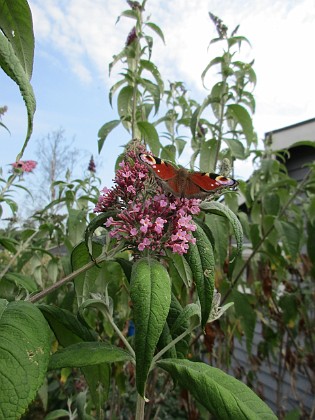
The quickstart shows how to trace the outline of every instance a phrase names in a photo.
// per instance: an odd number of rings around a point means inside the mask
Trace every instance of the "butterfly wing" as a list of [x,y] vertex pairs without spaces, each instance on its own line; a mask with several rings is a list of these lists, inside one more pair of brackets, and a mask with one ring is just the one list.
[[237,186],[237,181],[231,178],[226,177],[213,173],[205,173],[195,172],[190,175],[191,181],[199,187],[205,192],[212,192],[218,189],[229,187]]
[[177,168],[176,168],[167,162],[164,161],[157,157],[142,153],[143,154],[139,154],[139,156],[140,160],[147,164],[154,173],[158,178],[164,181],[167,181],[173,178],[176,178],[177,174]]
[[177,168],[169,163],[164,161],[157,157],[147,154],[141,153],[139,156],[140,160],[148,165],[150,169],[161,183],[165,190],[174,194],[172,195],[189,198],[205,198],[212,192],[225,188],[230,188],[236,186],[238,182],[233,179],[229,178],[213,173],[189,172],[183,168]]

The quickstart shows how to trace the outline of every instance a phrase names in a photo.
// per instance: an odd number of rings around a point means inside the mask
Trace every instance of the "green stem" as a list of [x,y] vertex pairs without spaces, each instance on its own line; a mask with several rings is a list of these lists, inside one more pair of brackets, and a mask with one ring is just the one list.
[[11,186],[18,175],[20,175],[21,174],[13,173],[9,178],[6,184],[1,191],[0,196],[0,201],[2,201],[6,192]]
[[[269,235],[275,228],[275,222],[265,232],[264,234],[252,251],[249,257],[240,269],[234,280],[232,281],[229,289],[223,298],[221,302],[221,307],[225,301],[228,297],[240,279],[243,273],[266,239]],[[282,209],[277,218],[280,219],[283,215],[287,209],[297,196],[298,194],[302,192],[307,181],[311,173],[311,168],[306,174],[301,182],[299,186],[292,195]]]
[[141,395],[139,394],[137,394],[136,411],[135,420],[143,420],[144,418],[144,411],[145,401]]
[[[138,136],[137,121],[136,115],[137,109],[137,102],[138,84],[137,82],[139,74],[139,65],[141,53],[141,49],[140,40],[137,40],[137,48],[134,60],[132,60],[133,62],[133,68],[131,69],[134,74],[133,96],[132,101],[132,114],[131,118],[132,118],[131,122],[132,128],[132,139],[136,138]],[[140,10],[139,13],[139,25],[141,29],[141,33],[142,31],[142,15]]]
[[174,346],[180,341],[187,335],[191,333],[194,328],[195,327],[189,327],[189,328],[173,340],[159,352],[156,354],[152,360],[151,366],[151,370],[152,368],[156,362],[158,360],[161,358],[163,354],[165,354],[168,350]]
[[97,259],[94,261],[92,261],[88,263],[79,269],[70,274],[62,279],[61,279],[54,284],[50,286],[36,294],[30,297],[29,301],[33,303],[34,303],[40,300],[70,281],[80,274],[88,270],[100,262],[102,262]]
[[94,260],[88,263],[72,273],[62,279],[58,281],[54,284],[34,295],[30,297],[29,301],[34,303],[40,300],[70,281],[80,274],[86,271],[104,261],[112,259],[117,252],[123,250],[119,247],[113,249],[110,253],[104,252],[98,257]]
[[108,310],[106,310],[106,315],[108,320],[115,331],[119,337],[125,345],[134,359],[135,359],[135,353],[133,349],[130,345],[126,338],[119,329],[115,323],[113,319]]
[[17,252],[12,258],[4,269],[0,274],[0,281],[8,271],[13,264],[21,253],[26,249],[29,243],[34,237],[38,232],[36,231],[22,244],[21,244]]

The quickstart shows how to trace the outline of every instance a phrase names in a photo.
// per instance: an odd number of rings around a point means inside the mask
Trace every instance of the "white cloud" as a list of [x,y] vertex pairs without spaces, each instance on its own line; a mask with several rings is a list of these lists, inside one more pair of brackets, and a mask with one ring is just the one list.
[[[258,78],[258,83],[256,91],[257,113],[255,120],[260,136],[266,131],[313,117],[315,108],[315,59],[312,41],[315,35],[314,18],[314,7],[312,0],[288,1],[289,2],[266,0],[253,2],[249,1],[192,0],[188,1],[176,0],[170,1],[148,0],[145,13],[152,15],[152,21],[160,26],[166,36],[166,46],[155,36],[153,58],[165,79],[184,81],[189,89],[195,91],[191,96],[206,95],[200,80],[201,73],[216,51],[213,46],[207,51],[210,39],[216,35],[214,27],[208,16],[209,11],[219,16],[232,29],[240,23],[239,33],[249,38],[253,50],[246,49],[247,59],[255,58],[255,68]],[[119,53],[134,22],[123,17],[115,26],[117,16],[128,7],[124,0],[105,2],[101,0],[44,0],[31,0],[30,4],[34,20],[35,34],[39,47],[53,54],[62,53],[67,65],[85,84],[96,78],[104,81],[108,88],[115,81],[108,78],[108,65],[113,55]],[[208,80],[208,86],[213,81]]]

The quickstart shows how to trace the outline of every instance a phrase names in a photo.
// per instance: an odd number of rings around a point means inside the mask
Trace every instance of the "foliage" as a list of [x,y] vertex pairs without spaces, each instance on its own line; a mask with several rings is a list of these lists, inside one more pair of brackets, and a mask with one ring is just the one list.
[[[172,82],[166,90],[160,71],[151,60],[154,34],[164,41],[162,30],[144,15],[145,2],[128,1],[130,8],[120,15],[134,23],[123,49],[113,58],[110,69],[122,64],[121,79],[110,89],[109,102],[117,96],[117,119],[104,124],[99,131],[99,151],[103,149],[107,136],[120,124],[126,129],[129,141],[122,155],[118,157],[114,188],[99,193],[99,180],[95,176],[95,165],[89,164],[89,175],[84,179],[53,181],[51,187],[59,193],[45,208],[35,213],[25,226],[13,229],[11,224],[0,233],[0,351],[7,363],[0,370],[0,413],[5,419],[18,418],[30,406],[25,418],[31,418],[37,410],[51,418],[130,418],[135,414],[137,419],[165,416],[184,418],[276,418],[272,411],[258,396],[257,365],[277,359],[279,369],[276,377],[279,395],[285,371],[293,376],[299,368],[311,384],[314,349],[314,335],[311,280],[314,273],[314,165],[310,165],[300,185],[288,176],[285,166],[285,155],[271,150],[268,145],[264,151],[253,150],[256,140],[251,118],[255,105],[252,89],[256,80],[252,64],[238,60],[238,50],[247,39],[237,34],[238,28],[230,32],[220,19],[210,13],[219,36],[212,41],[223,45],[223,54],[211,60],[202,74],[204,84],[210,71],[218,69],[217,81],[201,104],[189,98],[183,82]],[[152,153],[170,161],[181,155],[186,146],[192,149],[191,168],[199,158],[200,170],[216,171],[220,160],[222,174],[227,177],[235,159],[244,159],[253,154],[259,165],[249,181],[239,183],[240,202],[235,191],[222,191],[210,195],[206,201],[168,195],[137,156],[149,147]],[[24,78],[14,77],[24,95],[28,96],[32,57],[31,15],[21,7],[27,3],[18,0],[13,8],[4,0],[2,6],[6,12],[0,19],[1,38],[14,53],[9,63],[0,57],[2,66],[12,78],[12,69],[18,60]],[[250,369],[244,373],[241,381],[228,374],[235,340],[241,341],[245,337]],[[0,203],[9,205],[14,218],[18,207],[11,198],[12,188],[21,187],[24,166],[1,180]],[[257,353],[253,353],[253,336],[259,319],[262,326],[262,334]],[[21,51],[28,51],[25,64],[21,63]],[[285,414],[279,401],[277,414],[282,418]],[[21,26],[22,18],[26,21],[25,38]],[[13,28],[20,36],[10,40]],[[224,192],[224,204],[218,198]],[[37,391],[37,400],[31,404]]]
[[31,11],[28,4],[27,0],[19,0],[12,2],[9,0],[0,0],[0,7],[1,12],[0,21],[0,65],[3,70],[18,86],[26,106],[28,119],[28,127],[25,141],[20,152],[15,160],[20,160],[23,154],[32,133],[33,127],[33,119],[36,107],[36,103],[34,93],[30,81],[32,75],[34,51],[34,37]]

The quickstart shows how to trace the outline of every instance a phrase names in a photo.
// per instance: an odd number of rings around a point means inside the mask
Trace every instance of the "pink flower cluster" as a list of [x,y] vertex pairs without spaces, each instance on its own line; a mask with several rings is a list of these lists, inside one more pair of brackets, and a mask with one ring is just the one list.
[[[166,247],[181,255],[187,252],[190,243],[195,244],[195,239],[191,234],[196,228],[191,216],[200,213],[199,205],[200,199],[185,199],[177,198],[170,194],[164,194],[160,186],[150,184],[150,178],[149,171],[146,165],[138,160],[136,153],[131,151],[127,153],[127,160],[122,162],[114,180],[115,186],[111,189],[104,188],[95,208],[94,212],[104,212],[114,209],[119,211],[116,216],[107,219],[105,226],[110,229],[110,236],[119,240],[123,240],[129,248],[142,252],[164,254]],[[147,153],[144,149],[138,151]]]
[[20,160],[11,164],[13,170],[18,170],[21,172],[32,172],[33,168],[34,170],[37,165],[37,162],[32,160],[30,160],[24,161]]

